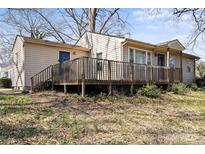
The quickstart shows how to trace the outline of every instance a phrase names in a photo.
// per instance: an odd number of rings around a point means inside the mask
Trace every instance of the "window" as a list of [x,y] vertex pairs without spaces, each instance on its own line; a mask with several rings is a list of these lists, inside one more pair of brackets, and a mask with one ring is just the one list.
[[96,55],[97,59],[102,59],[102,53],[97,53],[97,57]]
[[147,64],[150,65],[151,65],[151,53],[149,52],[147,52]]
[[59,62],[63,62],[67,60],[70,60],[70,52],[63,51],[59,51]]
[[151,65],[151,53],[149,52],[138,50],[140,49],[129,48],[129,51],[128,56],[129,62],[134,63],[140,64],[144,64],[148,63],[146,64]]
[[172,68],[176,67],[175,66],[175,59],[172,55],[169,60],[170,66]]
[[97,71],[102,71],[102,59],[101,61],[102,57],[102,53],[97,53]]
[[134,50],[135,49],[131,48],[129,50],[129,62],[134,63]]
[[187,66],[187,72],[190,73],[191,71],[191,67],[189,66]]
[[146,64],[146,52],[141,51],[137,50],[135,50],[135,63],[140,64]]

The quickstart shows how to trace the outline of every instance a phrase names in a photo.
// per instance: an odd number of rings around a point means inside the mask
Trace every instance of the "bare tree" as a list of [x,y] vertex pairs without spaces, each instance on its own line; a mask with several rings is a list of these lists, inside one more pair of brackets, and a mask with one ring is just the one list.
[[[0,35],[1,35],[0,42],[5,42],[0,44],[1,49],[2,47],[2,52],[6,53],[10,56],[11,49],[13,40],[17,34],[34,38],[39,39],[50,39],[65,43],[74,43],[87,31],[109,34],[125,35],[128,34],[126,27],[129,25],[126,21],[126,16],[121,15],[120,9],[116,8],[105,9],[101,8],[87,8],[77,9],[68,8],[64,9],[5,9],[4,13],[0,14],[0,29],[10,29],[3,32],[1,30]],[[5,63],[10,58],[3,58],[6,56],[1,56],[2,61],[1,59],[0,63]]]
[[186,15],[190,16],[193,20],[194,28],[193,26],[193,31],[190,36],[188,43],[188,45],[192,45],[192,48],[194,48],[199,40],[205,41],[205,9],[203,8],[175,8],[173,11],[173,15],[177,17],[177,18],[181,18]]

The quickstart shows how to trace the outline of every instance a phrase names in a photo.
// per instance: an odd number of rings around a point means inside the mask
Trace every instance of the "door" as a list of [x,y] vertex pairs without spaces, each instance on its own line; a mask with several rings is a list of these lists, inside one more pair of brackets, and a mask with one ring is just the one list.
[[[157,59],[158,63],[157,61],[158,65],[159,66],[165,66],[165,56],[162,54],[158,54]],[[158,70],[158,80],[164,80],[165,79],[164,76],[165,78],[164,73],[164,69],[161,67],[159,67]]]
[[64,80],[64,76],[63,78],[65,72],[63,70],[63,62],[67,60],[70,60],[70,52],[60,51],[59,52],[59,64],[60,62],[59,67],[59,75],[61,80]]

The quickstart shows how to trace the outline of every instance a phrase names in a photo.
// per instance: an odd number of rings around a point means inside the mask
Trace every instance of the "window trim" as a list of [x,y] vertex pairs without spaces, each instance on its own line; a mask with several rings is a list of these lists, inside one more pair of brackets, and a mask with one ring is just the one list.
[[128,61],[130,64],[130,49],[133,49],[134,51],[134,55],[133,53],[134,57],[134,63],[136,63],[136,57],[135,59],[136,54],[136,50],[143,52],[145,52],[146,57],[145,60],[145,62],[146,60],[145,65],[149,65],[147,64],[148,53],[150,53],[151,59],[151,64],[150,65],[152,65],[153,64],[152,55],[153,54],[152,51],[147,50],[133,47],[128,46]]

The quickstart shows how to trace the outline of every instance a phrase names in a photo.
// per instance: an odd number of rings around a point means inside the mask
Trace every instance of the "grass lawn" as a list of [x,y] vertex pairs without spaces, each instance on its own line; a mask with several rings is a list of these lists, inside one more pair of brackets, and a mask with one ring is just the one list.
[[164,94],[160,98],[154,99],[139,96],[131,97],[125,97],[121,96],[115,97],[104,97],[82,98],[76,95],[71,94],[65,95],[61,93],[50,93],[46,92],[32,95],[16,96],[0,96],[0,144],[205,144],[205,92],[200,91],[198,92],[190,92],[183,96],[179,95],[175,95],[170,93]]

